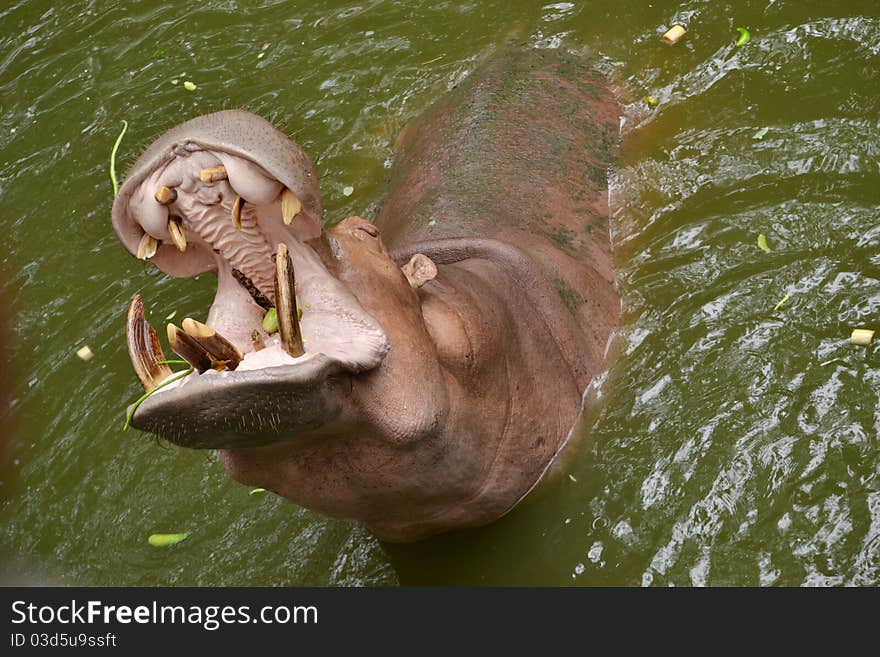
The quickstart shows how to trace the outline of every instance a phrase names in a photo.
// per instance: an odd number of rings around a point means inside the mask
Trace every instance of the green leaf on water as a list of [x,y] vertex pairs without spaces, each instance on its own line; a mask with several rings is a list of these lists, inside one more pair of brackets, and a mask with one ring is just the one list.
[[351,186],[348,186],[344,187],[343,192],[342,192],[345,197],[347,197],[351,196],[354,192],[354,188]]
[[790,294],[786,294],[776,305],[773,310],[775,312],[779,310],[790,298]]
[[772,251],[768,245],[767,239],[764,234],[759,234],[757,240],[757,244],[759,248],[765,252],[769,253]]
[[571,481],[575,483],[577,483],[577,480],[575,476],[571,474],[568,475],[568,476]]
[[265,488],[255,488],[249,492],[249,496],[252,496],[257,494],[261,494],[267,492]]
[[153,534],[149,536],[148,541],[149,545],[156,547],[168,547],[181,542],[187,539],[189,535],[188,533],[175,533],[173,534]]
[[769,130],[769,128],[765,127],[759,130],[753,135],[753,139],[757,140],[761,140],[768,134]]
[[115,142],[111,152],[110,161],[110,176],[113,187],[114,195],[114,199],[118,192],[118,185],[116,176],[115,165],[116,153],[127,129],[128,125],[127,121],[122,120],[123,127]]
[[660,104],[660,100],[658,98],[651,96],[646,96],[642,99],[644,103],[645,102],[650,109],[654,109],[656,107]]
[[183,83],[184,88],[189,91],[194,91],[198,88],[197,87],[194,83],[188,80]]
[[736,28],[740,35],[735,45],[739,47],[743,46],[749,42],[751,37],[750,33],[747,29],[742,27]]

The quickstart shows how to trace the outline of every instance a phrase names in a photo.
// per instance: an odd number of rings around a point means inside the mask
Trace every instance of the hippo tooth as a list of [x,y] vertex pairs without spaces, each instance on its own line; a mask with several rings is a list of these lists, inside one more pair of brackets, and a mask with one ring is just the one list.
[[162,205],[168,205],[174,202],[177,198],[177,191],[174,189],[163,185],[156,190],[154,197],[157,202]]
[[275,291],[276,309],[282,348],[293,357],[298,357],[304,354],[302,338],[298,318],[295,291],[295,282],[293,265],[287,247],[283,242],[277,246],[275,281]]
[[187,246],[187,240],[179,218],[173,217],[169,219],[167,226],[169,232],[172,240],[178,249],[178,250],[185,253]]
[[237,230],[242,230],[241,213],[245,202],[240,196],[236,194],[235,199],[232,206],[231,213],[232,222]]
[[142,296],[138,294],[133,297],[128,313],[126,328],[126,341],[131,362],[138,378],[148,393],[172,373],[167,364],[161,361],[166,360],[155,330],[146,319]]
[[204,349],[211,359],[213,369],[220,369],[227,368],[234,371],[243,358],[243,354],[239,351],[237,347],[209,326],[187,317],[182,323],[183,331]]
[[174,352],[189,363],[192,367],[200,373],[204,372],[211,368],[213,363],[211,356],[200,344],[178,327],[171,323],[167,324],[167,334],[169,345]]
[[236,281],[249,293],[254,302],[266,311],[273,307],[272,303],[256,286],[247,276],[234,267],[231,272]]
[[208,184],[228,179],[226,168],[222,165],[201,169],[199,173],[199,178],[203,183]]
[[282,217],[285,225],[290,225],[296,215],[298,215],[302,209],[302,204],[293,191],[288,188],[286,188],[282,191],[281,200]]
[[156,239],[147,233],[145,233],[142,237],[138,245],[136,255],[138,259],[146,260],[154,256],[157,251],[159,243]]

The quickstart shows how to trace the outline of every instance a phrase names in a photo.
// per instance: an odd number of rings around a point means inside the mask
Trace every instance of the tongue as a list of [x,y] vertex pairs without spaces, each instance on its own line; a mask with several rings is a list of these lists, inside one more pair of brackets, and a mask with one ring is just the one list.
[[234,344],[244,353],[252,350],[251,334],[253,330],[260,327],[264,311],[253,302],[248,292],[236,281],[231,272],[231,265],[222,258],[217,258],[217,266],[218,286],[216,295],[208,316],[207,324]]

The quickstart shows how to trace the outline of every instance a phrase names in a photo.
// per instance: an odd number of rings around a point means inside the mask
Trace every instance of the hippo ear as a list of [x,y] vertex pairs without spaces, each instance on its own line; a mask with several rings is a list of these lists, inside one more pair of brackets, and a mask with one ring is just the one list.
[[419,253],[412,256],[409,262],[401,268],[411,286],[415,289],[419,288],[427,282],[434,279],[437,274],[437,269],[432,260],[423,254]]

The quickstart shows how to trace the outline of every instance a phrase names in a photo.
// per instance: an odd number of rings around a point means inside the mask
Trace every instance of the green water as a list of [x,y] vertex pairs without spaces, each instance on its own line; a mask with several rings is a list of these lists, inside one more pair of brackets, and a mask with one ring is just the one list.
[[[12,415],[20,426],[0,491],[0,549],[9,569],[29,580],[86,584],[613,584],[870,584],[880,584],[880,352],[846,342],[853,326],[880,327],[880,7],[875,0],[677,1],[613,0],[553,4],[490,1],[421,3],[377,2],[17,2],[0,8],[0,196],[5,244],[0,256],[13,306],[11,356],[18,371]],[[215,454],[167,448],[136,432],[121,432],[123,407],[140,393],[123,345],[123,315],[134,291],[143,293],[159,325],[166,314],[203,316],[214,295],[213,279],[172,281],[126,255],[111,232],[108,154],[124,118],[131,125],[118,155],[122,172],[160,131],[199,113],[240,106],[262,114],[294,136],[318,164],[328,221],[374,210],[382,194],[394,138],[402,126],[463,77],[495,46],[511,39],[537,47],[570,47],[603,58],[632,102],[625,107],[624,149],[613,187],[615,259],[624,306],[615,359],[585,422],[589,430],[567,475],[493,526],[408,546],[383,546],[358,526],[321,517],[270,495],[254,496],[226,476]],[[190,540],[167,551],[146,545],[149,533],[190,531]],[[675,20],[691,27],[685,41],[671,49],[659,43],[660,33]],[[735,49],[738,26],[751,28],[752,42]],[[86,342],[96,355],[85,364],[73,352]],[[651,112],[639,100],[648,93],[662,102]],[[771,254],[755,245],[765,233]]]

